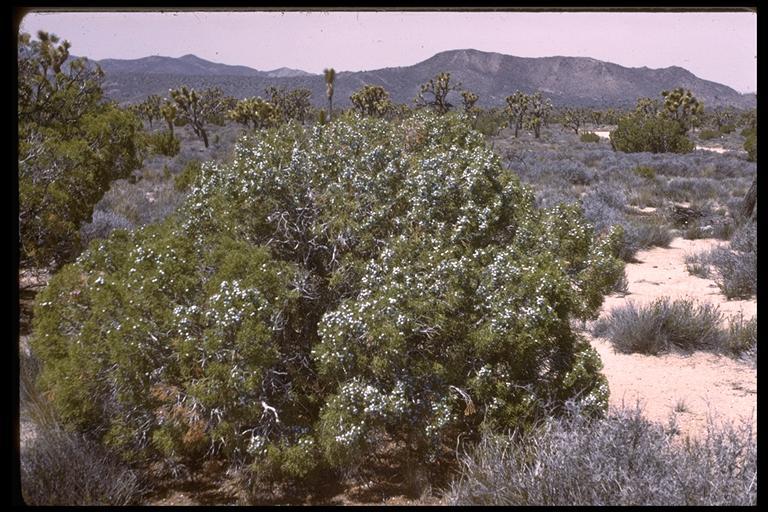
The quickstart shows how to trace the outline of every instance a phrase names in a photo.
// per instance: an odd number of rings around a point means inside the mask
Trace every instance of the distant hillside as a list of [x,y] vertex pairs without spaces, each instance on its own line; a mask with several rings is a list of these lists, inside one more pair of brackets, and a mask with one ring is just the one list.
[[[540,90],[557,105],[576,105],[600,107],[633,105],[639,96],[658,97],[662,90],[680,87],[689,89],[708,106],[729,105],[744,108],[754,107],[757,101],[754,94],[743,95],[727,86],[699,78],[683,68],[677,66],[662,69],[630,68],[586,57],[561,57],[525,58],[468,49],[442,52],[420,63],[410,66],[359,72],[337,72],[334,103],[342,107],[350,105],[349,96],[365,84],[382,85],[396,103],[412,103],[419,90],[419,86],[442,71],[450,72],[453,80],[479,95],[478,106],[503,106],[505,97],[519,90],[528,93]],[[120,102],[140,101],[149,94],[167,94],[168,89],[184,85],[199,88],[218,86],[226,93],[239,98],[264,95],[264,90],[268,85],[310,88],[313,103],[318,106],[326,105],[324,76],[286,68],[265,72],[246,67],[218,64],[188,55],[177,59],[166,57],[149,57],[129,61],[112,59],[99,61],[106,74],[105,89],[107,96]],[[451,100],[455,104],[461,104],[457,93]]]
[[236,66],[216,63],[205,60],[193,55],[186,55],[178,58],[159,56],[153,56],[130,60],[108,59],[97,61],[107,75],[135,74],[139,75],[148,74],[152,75],[161,74],[166,74],[184,76],[248,76],[252,77],[269,76],[265,73],[245,66]]

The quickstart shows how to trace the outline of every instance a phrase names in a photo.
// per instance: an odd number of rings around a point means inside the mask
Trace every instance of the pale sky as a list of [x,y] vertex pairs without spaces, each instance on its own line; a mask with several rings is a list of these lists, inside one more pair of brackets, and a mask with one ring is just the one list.
[[176,57],[191,53],[210,61],[248,66],[261,71],[287,67],[320,74],[328,66],[340,71],[354,71],[413,65],[441,51],[470,48],[522,57],[567,56],[590,57],[628,67],[661,68],[676,65],[687,69],[699,77],[727,85],[741,92],[755,92],[757,85],[757,15],[753,12],[693,12],[683,13],[619,12],[405,12],[391,11],[343,12],[339,11],[293,12],[240,11],[236,12],[82,12],[30,13],[22,19],[20,30],[34,34],[42,29],[69,40],[72,54],[98,60],[106,58],[133,59],[153,55]]

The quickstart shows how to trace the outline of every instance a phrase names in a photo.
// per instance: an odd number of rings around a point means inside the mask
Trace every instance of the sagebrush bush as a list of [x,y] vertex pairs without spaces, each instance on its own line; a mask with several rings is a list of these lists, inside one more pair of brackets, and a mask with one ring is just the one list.
[[115,456],[96,443],[78,434],[66,431],[60,428],[38,428],[35,436],[20,452],[22,496],[28,505],[43,506],[110,506],[139,505],[145,490],[145,485],[136,472],[129,468]]
[[695,276],[706,279],[711,276],[710,265],[707,256],[707,252],[695,254],[685,254],[685,263],[688,273]]
[[581,142],[588,143],[597,143],[600,141],[600,137],[596,134],[591,132],[585,132],[587,133],[582,133],[580,137]]
[[595,414],[606,408],[607,388],[597,353],[569,327],[572,319],[595,318],[604,296],[618,279],[624,266],[616,257],[621,233],[610,229],[597,237],[574,205],[535,210],[532,196],[460,115],[419,112],[400,123],[349,115],[306,129],[294,123],[260,132],[237,146],[232,165],[205,164],[176,216],[132,232],[116,231],[105,241],[93,242],[77,261],[57,274],[37,300],[32,346],[46,364],[40,381],[67,425],[93,433],[126,456],[185,460],[192,464],[211,457],[249,466],[254,474],[276,481],[347,468],[364,459],[373,446],[401,442],[411,460],[426,464],[463,432],[471,436],[482,425],[508,427],[529,423],[541,400],[560,402],[578,396]]
[[595,334],[607,337],[618,352],[631,353],[658,354],[668,352],[675,348],[687,351],[700,350],[721,350],[727,342],[726,337],[720,326],[723,317],[717,306],[707,302],[699,303],[690,299],[681,299],[671,300],[665,296],[647,305],[638,305],[631,301],[625,305],[613,309],[607,316],[600,319]]
[[742,313],[730,319],[728,330],[728,344],[730,349],[734,355],[748,358],[756,362],[757,350],[757,322],[756,317],[745,319]]
[[745,252],[732,250],[724,246],[711,250],[707,256],[707,260],[715,274],[714,280],[727,299],[748,299],[756,295],[757,279],[757,255],[756,251]]
[[756,295],[757,279],[757,242],[756,223],[746,222],[733,233],[730,246],[721,246],[696,254],[686,256],[686,267],[689,273],[705,278],[712,278],[725,296],[729,299],[748,299]]
[[705,129],[706,130],[701,130],[698,135],[698,137],[702,140],[709,140],[717,138],[719,138],[721,134],[722,133],[718,131]]
[[632,261],[638,251],[655,246],[668,247],[673,238],[668,225],[661,219],[655,216],[649,216],[645,218],[630,217],[625,213],[628,202],[626,195],[621,189],[601,184],[590,189],[581,200],[585,218],[593,224],[598,232],[613,227],[622,227],[623,242],[619,251],[619,257],[625,261]]
[[501,435],[486,434],[478,445],[461,459],[461,472],[446,494],[444,500],[449,505],[565,506],[710,505],[757,505],[757,460],[756,437],[748,423],[717,425],[711,420],[703,437],[685,442],[675,439],[675,430],[645,419],[639,407],[633,408],[612,409],[606,418],[591,420],[575,412],[571,415],[544,421],[535,429],[523,434]]

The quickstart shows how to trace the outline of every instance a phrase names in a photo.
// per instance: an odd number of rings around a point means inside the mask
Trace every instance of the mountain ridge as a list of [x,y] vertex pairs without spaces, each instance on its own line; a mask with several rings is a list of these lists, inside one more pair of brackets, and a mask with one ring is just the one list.
[[[545,57],[521,57],[472,49],[444,50],[413,65],[362,71],[341,71],[336,74],[334,104],[344,107],[349,105],[349,95],[366,84],[383,86],[395,102],[410,104],[418,93],[420,85],[442,71],[451,72],[452,80],[479,95],[478,106],[504,106],[504,98],[518,90],[528,93],[540,90],[557,105],[575,105],[600,107],[633,105],[638,97],[659,97],[660,91],[677,87],[687,88],[707,106],[727,105],[749,109],[757,103],[754,94],[742,94],[725,85],[702,79],[680,66],[661,68],[632,68],[588,57],[551,56]],[[190,54],[178,58],[154,56],[128,60],[106,59],[96,61],[106,73],[105,91],[107,96],[122,103],[140,101],[149,94],[165,94],[169,88],[187,85],[195,88],[218,86],[226,93],[238,97],[263,96],[266,86],[306,87],[312,91],[312,103],[322,107],[326,102],[324,79],[322,75],[284,67],[269,71],[260,71],[252,68],[215,63]],[[452,103],[460,104],[458,93],[452,93]]]

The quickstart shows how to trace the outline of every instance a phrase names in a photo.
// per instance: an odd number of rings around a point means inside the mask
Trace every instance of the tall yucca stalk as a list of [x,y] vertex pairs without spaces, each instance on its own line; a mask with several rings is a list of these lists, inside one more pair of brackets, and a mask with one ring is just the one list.
[[331,121],[332,119],[332,101],[334,90],[334,84],[336,73],[333,68],[329,68],[324,70],[324,74],[326,85],[326,91],[328,99],[329,107],[329,111],[328,120]]

